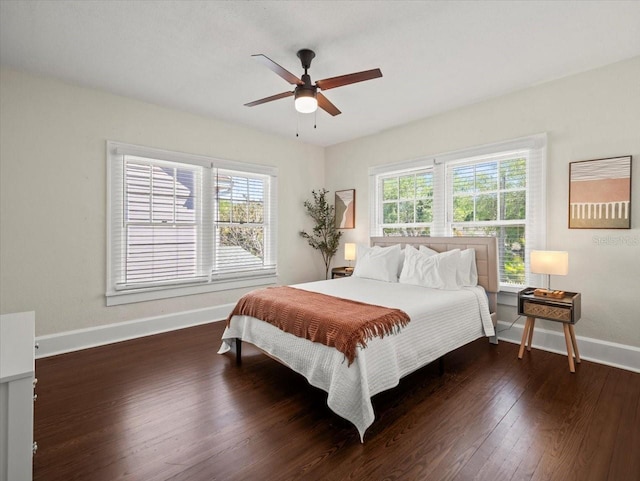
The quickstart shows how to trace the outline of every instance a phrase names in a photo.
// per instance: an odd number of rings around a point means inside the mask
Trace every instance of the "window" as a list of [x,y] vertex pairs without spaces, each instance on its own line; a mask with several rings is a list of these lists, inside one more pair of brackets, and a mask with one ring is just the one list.
[[527,160],[526,153],[513,153],[502,159],[496,157],[447,166],[447,178],[449,182],[447,190],[450,215],[450,227],[452,235],[469,236],[494,236],[499,238],[500,270],[501,284],[519,286],[526,284],[525,269],[526,225],[526,188],[527,184],[526,167]]
[[546,147],[546,135],[539,135],[418,160],[383,166],[370,169],[373,196],[372,235],[396,236],[494,236],[498,238],[500,257],[499,266],[502,290],[515,290],[529,283],[528,254],[530,250],[544,247],[544,158]]
[[275,247],[275,200],[276,178],[274,168],[206,158],[117,143],[108,141],[109,177],[109,251],[107,304],[109,305],[273,282],[276,270]]
[[433,198],[433,173],[431,168],[417,171],[400,174],[393,174],[381,177],[382,213],[381,226],[383,235],[388,236],[394,235],[429,236],[433,214],[432,210]]

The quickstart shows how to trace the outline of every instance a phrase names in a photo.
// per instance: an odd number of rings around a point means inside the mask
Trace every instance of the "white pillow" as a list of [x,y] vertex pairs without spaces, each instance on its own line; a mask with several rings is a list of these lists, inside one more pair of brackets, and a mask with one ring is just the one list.
[[405,247],[405,261],[399,282],[433,288],[448,290],[458,290],[460,286],[457,281],[457,277],[458,265],[460,261],[460,250],[458,249],[437,254],[417,250],[411,246]]
[[477,268],[475,258],[475,249],[469,248],[461,251],[457,280],[460,286],[476,286],[478,283],[478,279]]
[[[476,286],[478,282],[477,268],[475,260],[475,249],[472,248],[461,251],[459,264],[457,270],[457,284],[459,287],[464,286]],[[420,253],[427,255],[438,255],[438,252],[435,251],[426,246],[420,245]]]
[[400,283],[440,289],[444,288],[445,283],[439,274],[436,256],[428,256],[421,253],[409,244],[404,249],[405,256],[404,263],[399,280]]
[[458,248],[453,250],[446,251],[431,257],[435,257],[437,261],[438,269],[440,275],[444,282],[444,285],[443,289],[450,290],[459,290],[461,286],[458,283],[457,278],[461,252]]
[[405,253],[404,249],[401,249],[398,266],[397,276],[399,277],[403,268],[405,257]]
[[436,251],[426,246],[422,245],[420,245],[419,248],[419,252],[424,254],[428,256],[438,255],[439,253]]
[[401,256],[401,246],[398,244],[392,246],[383,248],[378,246],[370,247],[362,245],[358,245],[356,265],[352,276],[390,282],[398,282],[398,273]]

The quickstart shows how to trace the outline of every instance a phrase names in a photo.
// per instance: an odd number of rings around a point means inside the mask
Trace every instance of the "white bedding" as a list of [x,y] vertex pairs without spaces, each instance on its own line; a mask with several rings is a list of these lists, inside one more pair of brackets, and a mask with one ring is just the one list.
[[227,352],[233,347],[236,338],[252,343],[306,378],[310,384],[328,392],[327,404],[335,413],[355,424],[362,440],[365,432],[375,419],[371,399],[373,395],[396,386],[401,378],[447,353],[478,338],[495,334],[484,289],[480,287],[467,287],[457,291],[440,290],[397,283],[392,283],[353,277],[294,285],[298,288],[383,306],[401,308],[412,319],[400,333],[370,340],[366,348],[359,347],[353,364],[349,367],[344,355],[335,349],[285,332],[270,324],[248,316],[234,316],[230,326],[223,333],[220,354]]

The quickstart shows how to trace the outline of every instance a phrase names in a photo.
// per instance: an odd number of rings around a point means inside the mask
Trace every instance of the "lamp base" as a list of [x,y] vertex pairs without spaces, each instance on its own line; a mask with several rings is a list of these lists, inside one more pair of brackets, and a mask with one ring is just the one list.
[[547,289],[538,288],[533,291],[534,296],[539,297],[550,298],[554,298],[559,299],[564,297],[565,296],[565,292],[564,291],[556,290],[555,291]]

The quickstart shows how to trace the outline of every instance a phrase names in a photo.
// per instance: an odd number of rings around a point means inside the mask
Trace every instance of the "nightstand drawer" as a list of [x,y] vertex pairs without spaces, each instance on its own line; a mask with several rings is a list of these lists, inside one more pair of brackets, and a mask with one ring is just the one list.
[[560,298],[539,297],[534,295],[535,288],[526,288],[518,293],[518,314],[533,318],[538,318],[556,321],[566,323],[575,324],[581,318],[581,297],[580,293],[570,292],[564,292],[564,296]]
[[332,269],[332,279],[339,278],[348,277],[352,275],[353,273],[353,268],[345,267],[337,267]]
[[531,317],[555,320],[566,322],[572,322],[572,311],[571,307],[559,306],[554,306],[547,304],[542,304],[525,300],[523,303],[523,313]]

